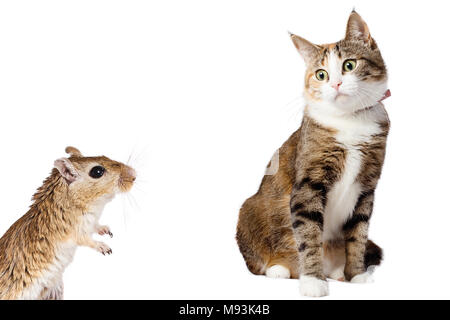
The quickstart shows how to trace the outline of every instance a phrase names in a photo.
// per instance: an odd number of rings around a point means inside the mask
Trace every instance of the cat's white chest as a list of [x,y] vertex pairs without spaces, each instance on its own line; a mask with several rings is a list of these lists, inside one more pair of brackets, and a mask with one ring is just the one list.
[[342,238],[342,226],[351,216],[353,212],[361,191],[361,186],[356,180],[361,170],[362,164],[362,154],[360,150],[361,144],[370,142],[373,135],[380,133],[381,129],[377,121],[378,117],[376,112],[371,118],[371,112],[365,113],[359,116],[343,117],[336,117],[324,115],[316,112],[310,112],[310,116],[319,123],[324,126],[333,129],[337,131],[335,138],[338,143],[345,151],[345,161],[343,170],[340,179],[334,183],[327,195],[327,202],[324,213],[324,228],[323,241],[338,239]]
[[351,147],[346,150],[345,168],[341,177],[333,186],[327,194],[327,204],[324,213],[324,227],[323,240],[325,241],[342,238],[341,232],[342,226],[351,216],[361,191],[361,186],[356,180],[361,168],[361,153],[357,148]]

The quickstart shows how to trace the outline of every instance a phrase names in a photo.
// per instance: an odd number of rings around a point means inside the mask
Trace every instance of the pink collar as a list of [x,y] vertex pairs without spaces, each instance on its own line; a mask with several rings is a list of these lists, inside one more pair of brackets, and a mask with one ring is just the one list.
[[384,96],[377,102],[380,102],[390,97],[391,95],[391,93],[389,89],[385,92]]
[[[380,103],[384,100],[390,97],[391,95],[391,93],[389,89],[387,89],[383,97],[377,102]],[[373,106],[371,106],[358,110],[357,112],[368,110],[369,110],[375,106],[374,104]]]

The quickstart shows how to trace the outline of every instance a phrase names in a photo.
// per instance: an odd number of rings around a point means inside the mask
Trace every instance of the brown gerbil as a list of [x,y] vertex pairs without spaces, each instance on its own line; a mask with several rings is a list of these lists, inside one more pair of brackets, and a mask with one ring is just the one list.
[[105,243],[96,241],[92,237],[93,233],[113,235],[108,227],[99,225],[98,221],[106,203],[113,199],[116,193],[127,192],[131,189],[136,178],[136,173],[134,169],[126,165],[103,156],[97,157],[84,157],[77,148],[67,147],[66,151],[71,157],[56,160],[52,172],[33,197],[33,203],[27,213],[12,225],[0,240],[0,299],[63,299],[63,285],[62,276],[65,269],[72,260],[77,246],[88,246],[105,255],[113,252]]

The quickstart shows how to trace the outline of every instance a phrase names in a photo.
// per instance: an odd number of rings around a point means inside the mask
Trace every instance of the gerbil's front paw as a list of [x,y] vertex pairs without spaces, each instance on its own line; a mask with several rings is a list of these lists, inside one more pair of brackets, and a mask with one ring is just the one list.
[[112,239],[113,235],[112,232],[111,232],[109,227],[107,226],[99,226],[97,229],[97,231],[99,235],[103,235],[108,234]]
[[302,295],[310,297],[320,297],[328,295],[328,284],[326,280],[319,279],[315,277],[303,275],[301,275],[300,278],[300,291]]
[[112,254],[112,250],[109,246],[102,242],[97,242],[96,245],[96,250],[103,254],[104,255],[109,254],[107,255]]

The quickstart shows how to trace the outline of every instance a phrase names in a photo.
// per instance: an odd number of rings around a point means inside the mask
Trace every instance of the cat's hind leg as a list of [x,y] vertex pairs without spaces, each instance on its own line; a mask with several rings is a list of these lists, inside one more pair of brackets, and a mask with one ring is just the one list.
[[275,278],[288,279],[291,277],[290,270],[284,266],[280,264],[277,264],[267,268],[265,272],[266,276],[270,278]]
[[262,215],[264,213],[261,207],[259,206],[255,196],[253,196],[245,201],[240,211],[237,229],[236,238],[240,251],[250,272],[256,275],[263,275],[269,260],[269,253],[267,245],[264,242],[267,227],[267,223]]
[[290,217],[290,208],[287,206],[283,208],[278,208],[278,211],[272,213],[272,231],[270,239],[270,259],[265,272],[266,276],[272,278],[283,278],[285,279],[292,278],[299,279],[299,254],[296,248],[296,243],[293,232]]
[[259,275],[265,275],[272,278],[298,278],[298,253],[296,249],[296,243],[293,234],[288,198],[275,200],[267,199],[261,199],[258,195],[248,199],[241,208],[236,238],[241,252],[245,260],[249,270],[253,273]]
[[257,246],[255,246],[250,236],[243,231],[238,229],[236,234],[236,238],[240,251],[243,256],[248,269],[252,273],[256,275],[263,275],[265,271],[268,259],[265,259],[263,254],[257,250]]
[[299,275],[298,270],[299,269],[298,262],[298,255],[294,250],[293,252],[289,252],[281,254],[274,260],[270,261],[265,270],[265,275],[270,278],[290,279],[290,278],[294,279],[298,279]]
[[323,267],[325,276],[331,279],[341,281],[345,281],[345,276],[344,272],[345,264],[345,243],[342,239],[342,241],[329,241],[325,242],[323,246],[324,258]]
[[286,214],[284,215],[285,219],[277,219],[280,223],[272,230],[273,232],[271,239],[271,252],[270,259],[265,272],[267,277],[274,278],[282,278],[286,279],[288,278],[299,279],[299,254],[296,248],[296,243],[291,225],[289,214],[290,209],[285,207]]

